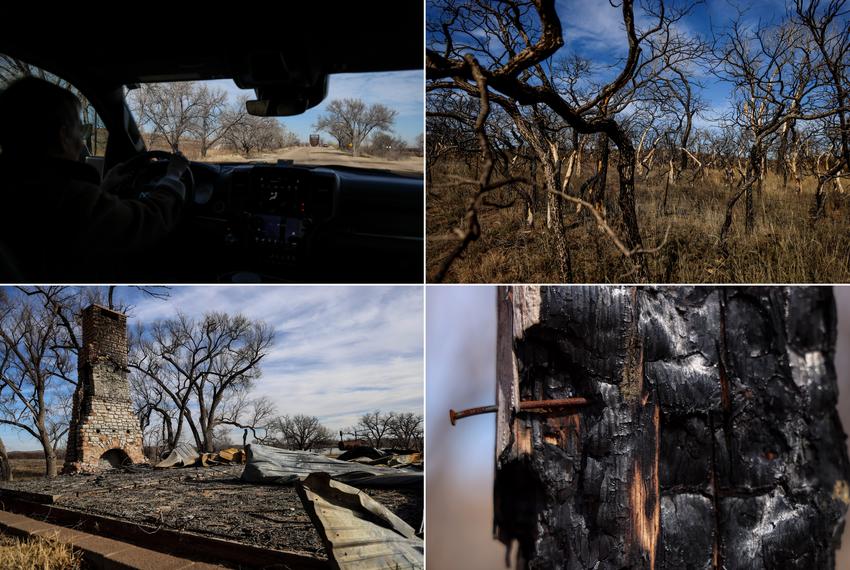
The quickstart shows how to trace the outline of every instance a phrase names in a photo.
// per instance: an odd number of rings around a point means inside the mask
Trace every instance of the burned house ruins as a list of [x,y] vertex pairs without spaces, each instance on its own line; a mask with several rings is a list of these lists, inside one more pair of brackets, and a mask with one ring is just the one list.
[[143,442],[138,419],[133,412],[130,398],[127,362],[128,356],[126,315],[97,305],[90,305],[82,313],[83,346],[78,357],[78,383],[73,399],[73,408],[63,473],[92,472],[105,467],[131,463],[144,463]]

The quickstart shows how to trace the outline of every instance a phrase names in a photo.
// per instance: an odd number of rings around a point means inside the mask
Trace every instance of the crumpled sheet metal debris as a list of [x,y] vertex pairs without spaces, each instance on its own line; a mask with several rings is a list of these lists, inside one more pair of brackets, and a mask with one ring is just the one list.
[[259,483],[293,484],[317,472],[327,473],[334,479],[351,485],[369,487],[395,487],[411,485],[422,485],[424,473],[403,469],[365,465],[359,463],[335,460],[316,453],[284,450],[250,443],[246,448],[247,462],[241,478],[246,482]]
[[246,456],[245,451],[237,448],[230,448],[212,453],[199,453],[194,446],[188,443],[179,443],[167,457],[155,465],[155,468],[160,469],[176,467],[202,466],[206,467],[214,465],[220,465],[246,462]]
[[422,453],[413,453],[404,455],[395,455],[389,454],[380,458],[372,460],[357,459],[356,461],[370,465],[384,465],[395,468],[405,468],[421,470],[423,466]]
[[338,460],[351,461],[365,458],[369,460],[379,459],[390,455],[373,447],[364,446],[360,446],[349,449],[337,457]]
[[188,443],[178,443],[166,458],[155,465],[157,469],[192,465],[199,459],[200,455],[194,446]]
[[325,546],[331,567],[341,570],[411,570],[424,568],[424,544],[422,539],[416,536],[415,530],[394,514],[362,491],[333,479],[326,473],[313,473],[297,485],[297,491]]

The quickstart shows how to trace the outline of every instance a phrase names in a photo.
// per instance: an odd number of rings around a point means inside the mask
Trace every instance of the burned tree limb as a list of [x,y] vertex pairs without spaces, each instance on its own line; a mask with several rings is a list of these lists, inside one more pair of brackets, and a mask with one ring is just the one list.
[[[432,82],[451,77],[457,88],[465,90],[471,82],[508,98],[517,106],[544,106],[579,134],[601,133],[615,144],[620,154],[618,168],[620,179],[618,202],[625,235],[623,239],[631,249],[642,245],[635,205],[634,181],[635,153],[630,135],[613,117],[608,108],[610,100],[632,79],[638,66],[641,40],[660,28],[652,28],[638,38],[635,26],[632,0],[625,0],[621,5],[629,48],[629,52],[622,70],[612,82],[602,87],[594,98],[579,107],[563,98],[539,65],[564,46],[563,31],[553,0],[540,0],[532,3],[539,23],[538,37],[532,42],[519,18],[514,18],[510,23],[524,39],[525,44],[521,50],[515,50],[512,39],[504,46],[510,57],[503,63],[484,46],[477,48],[492,67],[487,69],[468,53],[462,57],[457,53],[458,47],[447,39],[445,52],[427,49],[426,76]],[[539,85],[529,81],[527,76],[533,70],[540,81]],[[504,6],[506,13],[517,8],[516,4],[508,3]],[[451,36],[452,26],[443,26],[443,35]],[[598,108],[596,116],[587,116],[593,108]],[[641,261],[641,273],[645,276],[647,269]],[[565,257],[566,252],[557,251],[558,257]],[[561,185],[550,185],[551,190],[559,189]],[[658,22],[664,22],[663,9]],[[456,26],[457,16],[456,11],[452,21]],[[556,227],[554,232],[559,233],[562,228]],[[556,244],[564,240],[556,238]]]
[[[830,289],[794,287],[721,288],[549,287],[500,287],[498,312],[495,536],[507,544],[519,540],[519,568],[724,568],[729,569],[832,568],[850,495],[850,472],[843,431],[836,411],[837,389],[833,360],[835,345],[835,308]],[[585,397],[587,406],[534,413],[522,410],[521,401]]]

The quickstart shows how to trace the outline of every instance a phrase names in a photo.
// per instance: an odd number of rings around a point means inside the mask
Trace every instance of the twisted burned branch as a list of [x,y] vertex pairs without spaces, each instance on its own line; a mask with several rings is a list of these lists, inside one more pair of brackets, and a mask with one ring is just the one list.
[[[635,258],[640,255],[657,253],[663,249],[667,242],[671,226],[672,225],[668,224],[662,241],[656,247],[648,248],[641,246],[629,248],[619,237],[616,232],[608,223],[604,217],[593,204],[580,198],[558,191],[550,190],[550,193],[554,194],[568,201],[576,204],[581,208],[587,208],[594,217],[598,227],[601,230],[607,235],[614,246],[625,258],[630,259]],[[639,270],[639,265],[635,262],[634,271]]]
[[479,209],[483,205],[486,194],[515,181],[508,180],[491,183],[495,162],[491,144],[486,132],[486,122],[490,112],[490,103],[487,82],[477,61],[473,56],[467,55],[465,59],[470,69],[478,88],[479,96],[479,111],[474,127],[474,131],[478,140],[481,153],[482,166],[479,177],[475,183],[478,187],[476,193],[469,202],[462,223],[462,227],[456,229],[455,233],[459,236],[460,242],[443,261],[434,277],[434,282],[442,282],[456,260],[462,255],[469,245],[480,237],[481,230],[478,215]]
[[[513,178],[497,181],[492,180],[495,163],[493,149],[486,130],[486,125],[490,110],[490,95],[487,88],[487,79],[476,59],[468,54],[465,59],[477,86],[476,93],[479,99],[479,110],[474,127],[474,132],[478,141],[481,154],[482,167],[478,179],[454,179],[455,184],[476,186],[477,190],[469,202],[461,225],[453,232],[460,241],[443,260],[433,278],[434,282],[442,282],[457,259],[461,257],[471,243],[479,239],[481,232],[479,213],[482,206],[491,206],[500,208],[509,207],[514,203],[498,204],[487,201],[486,196],[493,191],[512,184],[527,182],[524,178]],[[614,246],[626,259],[634,260],[634,271],[640,271],[643,265],[642,255],[656,253],[666,245],[670,228],[669,224],[661,244],[651,248],[645,248],[639,243],[631,247],[624,243],[598,210],[590,203],[580,198],[569,195],[566,191],[572,178],[572,174],[575,157],[574,152],[569,159],[567,173],[561,190],[549,189],[550,193],[582,207],[587,207],[596,220],[598,226],[609,238]]]

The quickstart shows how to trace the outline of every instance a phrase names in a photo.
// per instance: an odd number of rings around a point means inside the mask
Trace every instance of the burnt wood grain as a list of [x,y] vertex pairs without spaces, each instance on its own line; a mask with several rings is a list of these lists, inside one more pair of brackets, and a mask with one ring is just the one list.
[[[635,568],[832,569],[850,495],[846,439],[836,412],[837,388],[833,360],[835,345],[835,306],[829,287],[546,287],[500,287],[499,308],[495,533],[506,545],[518,540],[519,567],[534,569]],[[588,398],[589,405],[576,409],[527,412],[519,409],[519,401],[578,397]]]

